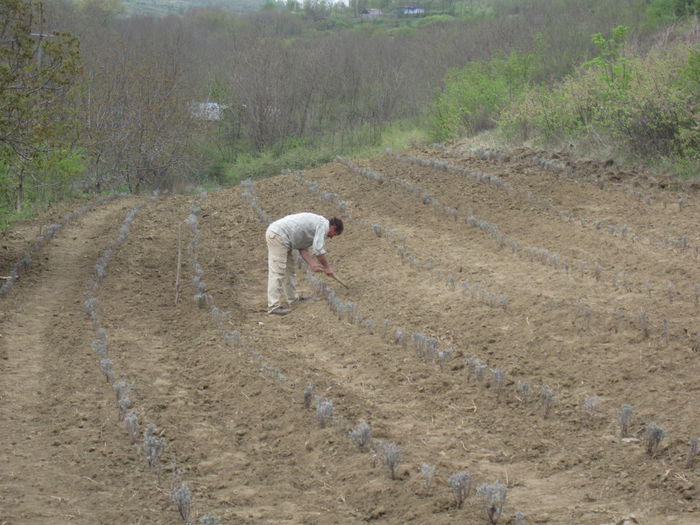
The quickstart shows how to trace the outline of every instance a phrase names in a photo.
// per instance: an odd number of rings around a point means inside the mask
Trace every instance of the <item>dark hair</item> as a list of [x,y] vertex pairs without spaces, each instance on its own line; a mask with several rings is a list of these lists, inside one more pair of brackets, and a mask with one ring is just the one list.
[[331,226],[335,226],[335,230],[337,234],[342,234],[344,227],[343,222],[340,218],[334,217],[329,220],[329,225]]

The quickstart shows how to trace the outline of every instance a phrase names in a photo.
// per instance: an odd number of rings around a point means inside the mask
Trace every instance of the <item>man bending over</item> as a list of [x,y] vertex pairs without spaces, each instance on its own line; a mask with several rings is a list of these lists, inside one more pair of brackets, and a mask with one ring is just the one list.
[[294,259],[292,254],[293,250],[298,250],[301,257],[315,272],[323,271],[327,276],[336,277],[326,257],[325,240],[340,235],[343,231],[343,223],[341,219],[334,217],[329,220],[322,216],[312,213],[305,212],[285,216],[270,224],[266,232],[266,239],[268,250],[268,314],[285,315],[291,311],[289,307],[284,307],[281,302],[283,292],[288,305],[303,299],[296,290],[296,283]]

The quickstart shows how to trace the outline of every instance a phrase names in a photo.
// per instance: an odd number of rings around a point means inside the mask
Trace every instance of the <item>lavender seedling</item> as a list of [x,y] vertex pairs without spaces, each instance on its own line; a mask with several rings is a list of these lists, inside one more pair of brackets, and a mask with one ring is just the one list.
[[359,425],[349,432],[349,437],[356,445],[360,451],[366,451],[368,448],[371,441],[371,436],[372,434],[370,426],[364,421],[359,424]]
[[527,381],[518,381],[516,385],[516,390],[521,399],[523,404],[527,404],[529,400],[531,392],[530,386]]
[[138,421],[138,417],[133,411],[128,411],[124,417],[124,421],[126,428],[131,440],[132,444],[136,444],[138,442],[140,435],[140,426]]
[[644,439],[646,444],[646,452],[652,457],[654,457],[658,451],[661,442],[666,432],[665,429],[654,422],[651,422],[647,427],[644,435]]
[[171,499],[176,506],[184,522],[188,525],[192,525],[191,500],[191,491],[189,487],[186,483],[180,482],[171,487]]
[[554,395],[554,391],[548,385],[544,385],[541,390],[541,397],[543,408],[543,417],[546,419],[549,415],[553,403]]
[[667,285],[667,293],[669,301],[669,303],[673,303],[673,297],[675,293],[675,287],[673,283],[669,282]]
[[592,317],[593,311],[591,307],[583,301],[579,301],[579,309],[584,320],[584,330],[588,330],[590,328],[590,324]]
[[438,359],[439,365],[441,370],[444,370],[446,364],[449,360],[453,352],[452,348],[444,351],[440,351],[438,354]]
[[155,427],[153,424],[148,424],[144,433],[143,446],[146,453],[146,458],[150,467],[158,469],[158,473],[160,470],[160,456],[165,447],[165,439],[161,437],[157,437],[154,433]]
[[598,411],[600,404],[600,400],[598,396],[593,395],[585,398],[583,404],[583,411],[585,416],[586,424],[590,426],[592,423]]
[[123,380],[119,380],[113,384],[113,388],[114,388],[117,401],[123,396],[128,394],[130,391],[130,386]]
[[405,342],[405,333],[403,329],[399,327],[396,327],[393,338],[393,343],[399,345],[404,346]]
[[320,400],[317,405],[316,412],[316,417],[320,428],[326,428],[327,425],[332,415],[333,411],[333,404],[331,400]]
[[689,449],[686,464],[686,468],[690,469],[693,468],[694,462],[698,452],[700,440],[699,438],[691,438],[689,444]]
[[389,330],[390,322],[390,320],[385,318],[383,322],[382,335],[382,339],[385,340],[387,339]]
[[378,442],[375,446],[375,455],[379,458],[380,462],[388,468],[390,472],[390,476],[392,480],[395,479],[396,468],[402,461],[401,455],[395,442],[388,443]]
[[633,410],[631,405],[627,404],[623,404],[620,409],[618,413],[618,419],[620,426],[620,434],[622,438],[628,437],[629,435],[630,424],[632,419],[633,414]]
[[477,494],[481,497],[487,516],[489,525],[497,525],[499,519],[502,513],[506,502],[507,492],[507,486],[498,482],[491,483],[493,484],[483,483],[477,488]]
[[417,357],[421,358],[425,351],[427,342],[427,337],[423,334],[418,332],[414,332],[411,337]]
[[458,508],[462,508],[464,503],[470,492],[472,483],[472,475],[467,471],[461,471],[451,475],[448,479],[448,483],[452,490]]
[[105,357],[100,360],[100,366],[101,370],[105,376],[107,383],[113,383],[115,378],[113,368],[113,363],[111,359]]
[[423,463],[421,467],[421,473],[426,491],[428,494],[432,493],[433,488],[434,484],[434,476],[436,469],[436,467]]
[[638,315],[639,322],[644,338],[648,339],[650,335],[649,325],[649,321],[648,316],[646,311],[640,311]]
[[313,390],[314,388],[312,384],[308,384],[305,389],[304,394],[304,400],[303,402],[305,410],[310,408],[313,397]]
[[426,362],[431,363],[435,362],[435,361],[438,356],[438,351],[439,341],[435,338],[429,337],[431,338],[427,338],[425,348],[425,356]]
[[104,328],[97,329],[97,336],[95,340],[93,340],[92,345],[93,350],[102,358],[108,358],[108,350],[107,333]]
[[515,525],[526,525],[525,516],[524,512],[518,511],[515,515],[514,517],[515,521]]
[[480,387],[483,383],[484,377],[484,371],[489,367],[483,363],[477,363],[474,368],[475,382]]
[[491,382],[496,392],[497,398],[501,395],[505,381],[505,376],[504,372],[499,369],[491,369],[491,373],[492,377]]

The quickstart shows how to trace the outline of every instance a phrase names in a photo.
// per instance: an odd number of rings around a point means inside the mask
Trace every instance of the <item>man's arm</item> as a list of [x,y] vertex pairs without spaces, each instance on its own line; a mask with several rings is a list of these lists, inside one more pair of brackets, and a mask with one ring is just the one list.
[[308,250],[304,249],[299,249],[299,253],[303,260],[311,267],[312,271],[318,272],[324,269],[317,263],[311,255]]
[[[333,276],[335,276],[335,274],[327,260],[326,255],[324,254],[320,254],[316,256],[316,257],[322,268],[326,275]],[[314,270],[317,271],[319,270]]]

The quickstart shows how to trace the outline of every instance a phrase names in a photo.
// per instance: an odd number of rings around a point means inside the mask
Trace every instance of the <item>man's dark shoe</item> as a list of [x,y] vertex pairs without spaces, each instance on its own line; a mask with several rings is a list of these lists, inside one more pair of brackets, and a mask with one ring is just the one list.
[[286,315],[292,311],[288,308],[286,308],[281,306],[277,306],[268,312],[268,314],[275,315],[279,315],[281,316]]

